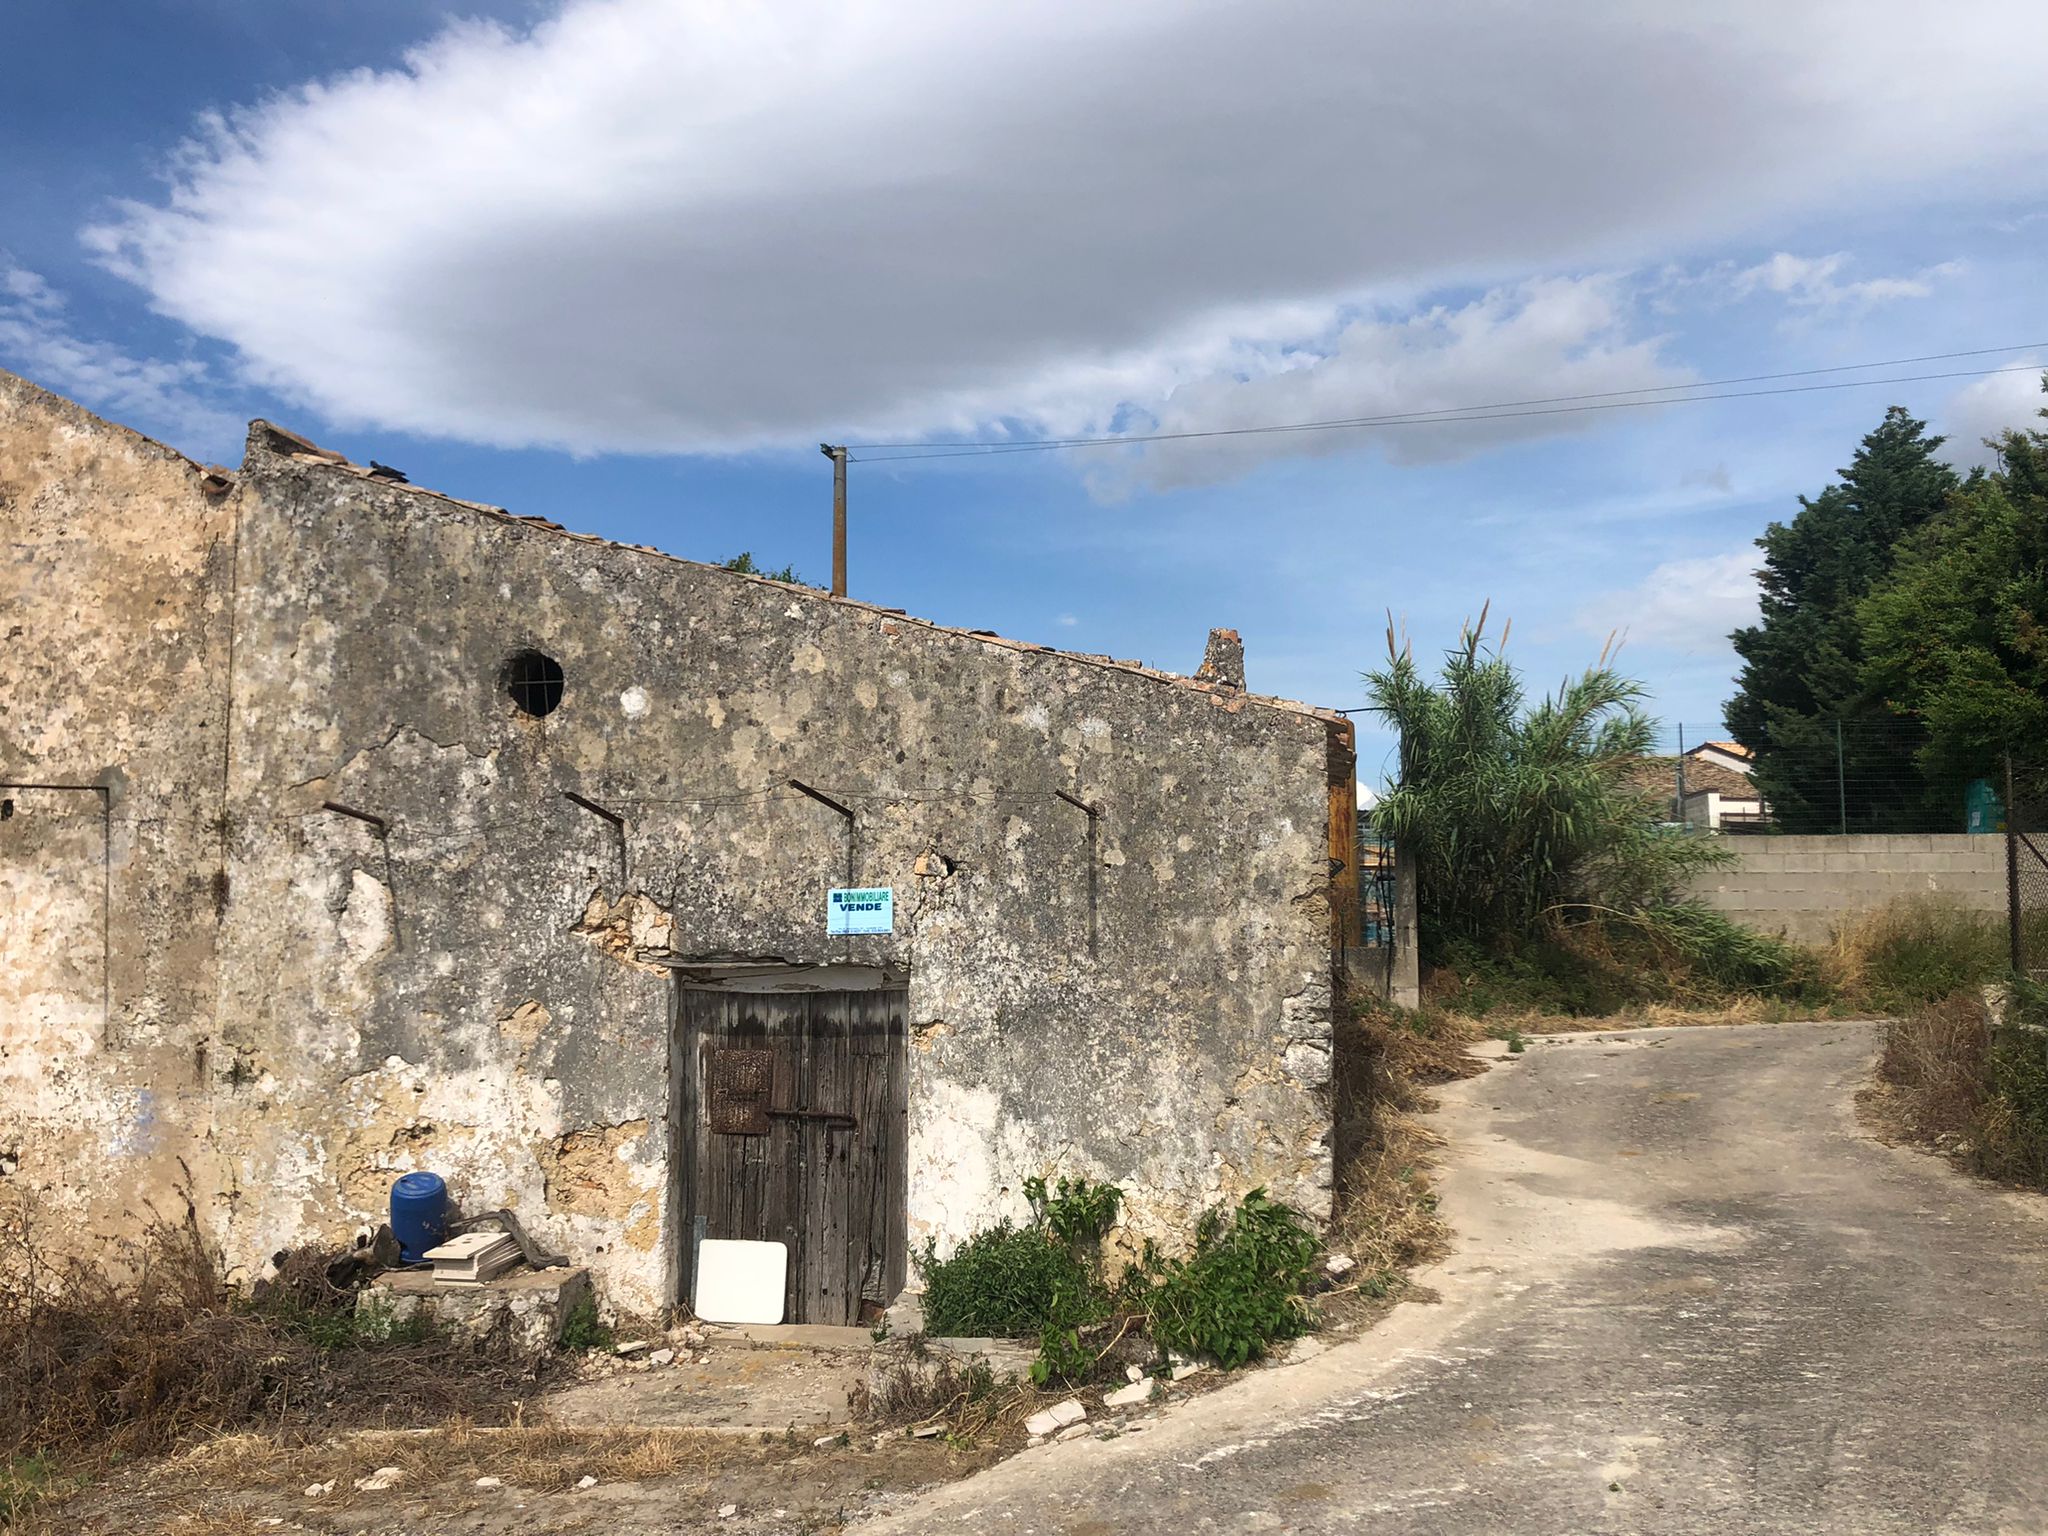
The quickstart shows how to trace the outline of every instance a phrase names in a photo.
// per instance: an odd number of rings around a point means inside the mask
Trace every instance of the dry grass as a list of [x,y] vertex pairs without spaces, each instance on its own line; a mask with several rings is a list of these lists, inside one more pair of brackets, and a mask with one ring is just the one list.
[[2048,1029],[2048,998],[2036,989],[2015,985],[2008,1002],[2011,1017],[1997,1025],[1980,995],[1963,992],[1916,1010],[1889,1025],[1876,1087],[1859,1097],[1859,1106],[1882,1135],[1929,1144],[1982,1176],[2031,1188],[2048,1188]]
[[1992,915],[1965,909],[1951,901],[1929,895],[1897,899],[1839,922],[1821,955],[1825,973],[1836,994],[1875,1013],[1902,1013],[1992,981],[2008,970],[2009,958],[2004,930]]
[[1894,1091],[1889,1097],[1891,1116],[1899,1130],[1910,1138],[1940,1144],[1957,1142],[1971,1133],[1988,1094],[1987,1067],[1992,1035],[1984,1008],[1976,998],[1959,995],[1921,1009],[1887,1026],[1878,1077]]
[[1439,1216],[1429,1174],[1443,1141],[1417,1117],[1432,1106],[1428,1086],[1477,1074],[1484,1066],[1467,1048],[1482,1032],[1472,1023],[1435,1012],[1406,1013],[1366,1001],[1339,1023],[1337,1045],[1337,1150],[1340,1179],[1329,1244],[1359,1261],[1359,1279],[1352,1284],[1369,1296],[1389,1294],[1406,1270],[1445,1253],[1447,1232]]
[[[804,1529],[834,1527],[833,1511],[879,1487],[915,1487],[986,1464],[994,1453],[908,1438],[815,1449],[811,1434],[744,1435],[674,1428],[566,1429],[549,1425],[496,1427],[457,1424],[424,1431],[360,1431],[305,1443],[253,1432],[219,1436],[115,1479],[62,1508],[43,1507],[8,1529],[10,1536],[245,1536],[279,1529],[268,1522],[286,1516],[285,1529],[391,1530],[569,1530],[581,1517],[571,1512],[583,1477],[612,1488],[651,1483],[648,1529],[697,1528],[726,1499],[811,1508],[815,1517],[797,1520]],[[396,1467],[402,1475],[389,1491],[358,1491],[353,1484],[378,1469]],[[473,1486],[480,1476],[501,1479],[506,1491],[486,1494]],[[313,1496],[306,1489],[332,1481],[333,1491]]]
[[96,1259],[45,1260],[36,1210],[23,1204],[0,1229],[0,1520],[58,1496],[117,1464],[217,1441],[220,1432],[259,1428],[283,1445],[343,1426],[433,1423],[456,1416],[510,1419],[539,1384],[536,1366],[467,1339],[402,1328],[383,1332],[358,1325],[354,1293],[327,1285],[324,1254],[287,1254],[279,1277],[247,1301],[234,1294],[188,1203],[180,1220],[153,1219],[138,1241],[110,1244]]

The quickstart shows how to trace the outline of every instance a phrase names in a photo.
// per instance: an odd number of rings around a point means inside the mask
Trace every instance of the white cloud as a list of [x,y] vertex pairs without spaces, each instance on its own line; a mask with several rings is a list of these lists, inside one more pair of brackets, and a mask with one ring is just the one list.
[[1751,547],[1725,554],[1673,559],[1656,565],[1636,586],[1600,595],[1580,610],[1579,628],[1598,634],[1621,631],[1629,645],[1661,648],[1694,655],[1727,654],[1729,633],[1757,620],[1759,590],[1756,576],[1762,553]]
[[1929,297],[1937,280],[1959,274],[1963,264],[1953,261],[1931,266],[1911,276],[1890,276],[1844,281],[1839,277],[1852,263],[1846,252],[1817,257],[1803,257],[1781,251],[1759,264],[1735,273],[1730,281],[1737,298],[1763,291],[1781,297],[1794,306],[1812,310],[1867,309],[1898,300]]
[[[1464,407],[1682,385],[1695,376],[1659,356],[1661,339],[1631,337],[1632,302],[1619,278],[1550,279],[1492,291],[1462,307],[1437,306],[1395,318],[1358,317],[1338,322],[1324,334],[1238,348],[1232,361],[1179,381],[1151,411],[1149,430],[1161,432],[1232,432],[1263,424],[1406,415]],[[1441,462],[1506,442],[1589,426],[1599,414],[1551,413],[1536,405],[1471,420],[1440,417],[1351,430],[1224,437],[1150,447],[1141,454],[1115,450],[1121,461],[1093,473],[1098,492],[1110,494],[1137,481],[1153,487],[1211,481],[1280,454],[1347,452],[1367,441],[1396,463]]]
[[207,369],[195,361],[168,361],[138,356],[117,345],[80,334],[69,321],[66,300],[40,274],[16,265],[0,254],[0,358],[37,383],[72,396],[87,405],[198,454],[222,454],[242,436],[245,423],[206,399]]
[[2013,429],[2042,430],[2048,427],[2038,414],[2048,403],[2048,394],[2043,393],[2043,373],[2048,363],[2019,358],[2012,366],[2024,365],[2025,371],[2005,372],[1976,380],[1957,391],[1932,421],[1931,428],[1948,436],[1942,455],[1958,468],[1990,467],[1997,457],[1985,442]]
[[[765,8],[677,0],[574,0],[529,33],[464,22],[422,46],[400,67],[314,82],[204,127],[176,158],[162,202],[126,208],[90,238],[102,258],[143,285],[160,311],[236,348],[249,375],[336,418],[500,444],[666,451],[987,430],[992,421],[1055,431],[1102,430],[1128,405],[1201,419],[1376,395],[1377,365],[1401,339],[1401,296],[1634,262],[1696,238],[1723,241],[1766,218],[1984,185],[2018,198],[2043,174],[2037,60],[2048,47],[2048,6],[1992,0],[1967,17],[1898,0],[1648,7],[1619,0],[1561,6],[1139,0],[990,7],[921,0],[798,0]],[[1590,378],[1629,377],[1655,358],[1572,354]],[[1484,300],[1474,321],[1518,335]],[[1303,368],[1286,349],[1304,341],[1318,361]]]

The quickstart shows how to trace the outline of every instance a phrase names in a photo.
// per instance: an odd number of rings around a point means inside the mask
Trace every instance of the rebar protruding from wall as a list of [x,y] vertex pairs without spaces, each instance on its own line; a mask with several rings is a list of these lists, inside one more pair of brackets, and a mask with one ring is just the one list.
[[790,787],[837,813],[845,820],[847,839],[845,885],[850,888],[858,884],[856,877],[856,814],[852,809],[802,781],[792,778],[786,781]]
[[1100,868],[1099,837],[1100,806],[1062,790],[1054,790],[1057,797],[1083,811],[1087,817],[1087,854],[1088,866],[1087,883],[1088,905],[1087,943],[1089,955],[1094,956],[1098,950],[1099,926],[1099,872]]
[[618,838],[621,890],[622,894],[630,887],[628,839],[625,817],[576,792],[563,791],[563,798],[602,819],[612,827]]
[[392,947],[395,952],[403,952],[402,913],[390,843],[390,824],[382,817],[332,800],[322,802],[322,810],[369,825],[378,838],[385,868],[385,883],[391,899],[392,919]]

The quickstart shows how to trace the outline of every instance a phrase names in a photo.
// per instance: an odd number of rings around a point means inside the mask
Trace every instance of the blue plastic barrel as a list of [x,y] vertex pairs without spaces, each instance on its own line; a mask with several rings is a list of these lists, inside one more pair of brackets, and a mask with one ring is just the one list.
[[390,1196],[390,1223],[400,1248],[401,1260],[408,1264],[420,1262],[426,1251],[440,1245],[445,1238],[447,1221],[447,1189],[443,1178],[431,1172],[418,1171],[402,1175],[393,1184]]

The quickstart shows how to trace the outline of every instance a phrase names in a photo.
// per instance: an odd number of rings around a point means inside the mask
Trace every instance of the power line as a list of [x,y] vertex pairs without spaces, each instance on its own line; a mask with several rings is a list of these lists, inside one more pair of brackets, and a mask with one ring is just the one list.
[[1790,394],[2037,371],[2037,364],[1892,376],[1750,390],[1729,390],[1727,385],[1821,375],[2047,347],[2039,342],[1882,361],[1673,385],[1549,397],[1399,413],[1277,424],[1098,437],[984,441],[931,448],[916,444],[862,445],[864,453],[884,453],[883,457],[857,461],[879,463],[1233,437],[1532,417]]

